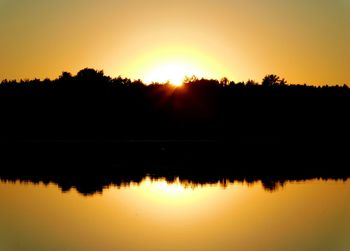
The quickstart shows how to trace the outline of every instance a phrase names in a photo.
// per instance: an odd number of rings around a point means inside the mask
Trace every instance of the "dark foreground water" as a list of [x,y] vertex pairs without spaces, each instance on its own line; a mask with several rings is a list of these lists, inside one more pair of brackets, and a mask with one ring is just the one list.
[[190,184],[183,184],[178,181],[169,183],[162,179],[156,180],[146,178],[139,184],[133,183],[119,188],[111,187],[104,189],[102,193],[89,196],[84,196],[74,190],[64,193],[55,185],[8,183],[0,183],[0,251],[81,250],[141,250],[145,251],[170,250],[193,250],[286,251],[350,251],[350,182],[313,180],[309,181],[288,183],[274,191],[268,191],[258,182],[254,184],[234,183],[224,185],[220,184],[197,186]]

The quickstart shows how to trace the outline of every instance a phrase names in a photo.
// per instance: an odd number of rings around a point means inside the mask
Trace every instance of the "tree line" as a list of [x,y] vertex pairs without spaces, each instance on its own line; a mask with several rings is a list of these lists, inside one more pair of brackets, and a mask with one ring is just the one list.
[[[18,84],[35,87],[38,85],[43,84],[48,88],[57,85],[62,85],[67,84],[71,88],[77,87],[70,84],[83,82],[88,83],[94,83],[96,84],[95,88],[101,87],[105,87],[108,85],[113,86],[147,86],[140,79],[136,80],[132,80],[128,78],[123,78],[120,76],[116,78],[112,78],[108,76],[105,76],[103,71],[90,68],[81,69],[74,77],[70,72],[64,72],[56,79],[52,80],[47,78],[43,80],[38,79],[28,80],[30,79],[12,80],[5,79],[1,81],[0,89],[6,89],[14,85],[18,87]],[[225,77],[219,80],[215,79],[200,79],[195,76],[190,77],[186,76],[183,81],[183,85],[196,84],[209,84],[224,87],[244,86],[249,87],[247,86],[276,87],[296,87],[324,89],[349,89],[348,85],[345,84],[341,85],[333,85],[315,86],[304,84],[292,85],[287,83],[287,80],[274,74],[268,74],[262,79],[261,83],[250,79],[245,82],[239,82],[231,81]],[[170,80],[164,83],[152,82],[149,86],[167,85],[171,85]],[[88,87],[86,84],[84,88]]]
[[350,90],[347,85],[339,86],[316,86],[288,84],[286,80],[276,75],[266,75],[260,84],[252,80],[237,83],[226,78],[219,80],[187,77],[181,87],[176,87],[168,83],[153,83],[147,86],[140,80],[132,80],[120,77],[112,78],[104,75],[103,71],[87,68],[80,71],[74,76],[70,73],[64,72],[56,79],[11,81],[3,80],[0,85],[0,106],[1,118],[0,129],[1,133],[0,141],[28,140],[206,140],[234,142],[238,144],[264,143],[273,144],[294,144],[343,143],[350,139],[348,131],[349,127]]

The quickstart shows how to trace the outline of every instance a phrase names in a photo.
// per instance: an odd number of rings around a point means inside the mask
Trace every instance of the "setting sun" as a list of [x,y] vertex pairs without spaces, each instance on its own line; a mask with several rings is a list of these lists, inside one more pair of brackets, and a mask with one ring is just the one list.
[[155,82],[164,83],[168,82],[176,86],[181,86],[185,77],[188,76],[201,76],[205,75],[203,71],[192,65],[187,63],[178,62],[170,62],[158,65],[148,71],[145,76],[145,82],[150,83]]
[[130,62],[125,70],[126,75],[132,75],[133,72],[137,72],[140,74],[134,77],[142,79],[146,84],[157,83],[164,83],[168,82],[176,86],[181,86],[185,77],[190,77],[195,76],[199,78],[220,78],[226,75],[226,70],[214,60],[210,53],[206,53],[200,49],[189,46],[183,46],[175,44],[165,46],[158,48],[154,48],[139,56]]

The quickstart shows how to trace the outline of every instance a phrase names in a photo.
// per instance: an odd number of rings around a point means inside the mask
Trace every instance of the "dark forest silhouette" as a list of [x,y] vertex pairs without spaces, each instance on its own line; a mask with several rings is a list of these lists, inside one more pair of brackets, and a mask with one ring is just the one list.
[[9,144],[1,152],[1,160],[0,181],[11,181],[55,183],[59,185],[63,191],[67,191],[74,187],[82,194],[89,195],[99,192],[104,188],[111,185],[119,186],[133,182],[139,182],[146,176],[157,178],[164,177],[171,182],[178,177],[183,181],[190,182],[198,185],[229,181],[244,181],[250,183],[261,180],[266,189],[272,190],[289,181],[299,181],[319,178],[337,180],[347,180],[350,176],[348,147],[335,147],[325,148],[321,146],[280,147],[279,145],[242,145],[238,146],[209,141],[152,141],[131,142],[57,142]]
[[272,189],[278,184],[291,180],[301,180],[317,178],[332,179],[346,179],[350,177],[349,160],[350,124],[349,120],[350,90],[347,86],[323,86],[291,85],[276,75],[267,75],[260,84],[250,80],[245,83],[235,83],[227,79],[217,80],[186,78],[182,87],[156,83],[147,86],[139,80],[134,81],[124,78],[109,78],[101,71],[85,68],[75,76],[65,72],[56,80],[1,81],[0,90],[0,109],[1,113],[0,134],[0,180],[40,181],[57,183],[64,190],[75,187],[84,194],[94,193],[111,184],[142,180],[144,176],[164,177],[171,181],[176,177],[198,184],[211,183],[225,180],[236,181],[251,181],[262,180],[266,188]]
[[183,87],[178,88],[168,84],[157,84],[145,85],[139,80],[134,81],[124,78],[111,78],[104,75],[102,71],[87,68],[80,71],[74,76],[65,71],[58,79],[52,80],[2,81],[0,88],[0,99],[1,119],[0,128],[1,136],[0,141],[79,140],[107,141],[116,140],[208,140],[229,142],[235,144],[309,144],[348,143],[350,138],[348,117],[350,105],[350,89],[346,86],[329,86],[319,87],[303,85],[288,85],[286,81],[275,75],[267,75],[260,84],[250,80],[245,83],[235,83],[226,79],[216,80],[198,79],[194,77],[185,79]]
[[209,184],[228,181],[242,181],[249,182],[262,181],[265,189],[272,190],[288,181],[298,181],[319,178],[326,179],[347,180],[350,176],[348,153],[348,148],[331,148],[315,147],[311,149],[308,147],[290,148],[275,146],[235,146],[214,142],[123,142],[119,143],[111,142],[98,143],[94,142],[69,142],[34,144],[29,142],[21,144],[13,144],[2,150],[0,162],[1,166],[0,175],[0,180],[6,181],[41,182],[47,183],[52,182],[59,185],[64,192],[74,187],[81,193],[87,195],[101,192],[103,188],[113,184],[119,186],[133,182],[139,182],[146,176],[157,178],[164,177],[171,182],[178,177],[182,180],[196,184]]

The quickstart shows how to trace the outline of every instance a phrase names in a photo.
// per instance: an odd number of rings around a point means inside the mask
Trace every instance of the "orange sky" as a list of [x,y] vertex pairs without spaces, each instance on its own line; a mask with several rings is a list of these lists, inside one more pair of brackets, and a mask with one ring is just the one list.
[[86,0],[69,1],[65,0],[0,0],[0,79],[41,78],[55,78],[63,71],[76,72],[86,66],[104,70],[107,75],[116,76],[120,75],[134,79],[140,78],[148,82],[162,80],[169,74],[169,80],[176,81],[186,75],[196,75],[200,77],[217,78],[226,77],[236,81],[252,79],[259,81],[268,73],[274,73],[286,78],[290,83],[335,84],[350,83],[349,63],[350,59],[350,2],[346,0],[244,0],[179,0],[175,1],[155,0],[106,0],[102,1]]

